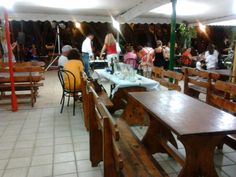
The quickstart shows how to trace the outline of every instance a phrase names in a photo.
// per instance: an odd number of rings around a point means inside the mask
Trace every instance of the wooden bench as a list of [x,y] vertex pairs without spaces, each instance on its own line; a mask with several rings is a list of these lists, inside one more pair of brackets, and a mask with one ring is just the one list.
[[105,91],[97,82],[98,81],[88,81],[86,76],[82,73],[81,74],[81,81],[82,99],[83,104],[84,120],[86,129],[89,130],[89,104],[88,89],[89,85],[92,85],[94,87],[100,98],[106,107],[109,109],[113,107],[113,104],[109,97]]
[[[43,76],[43,72],[44,72],[42,68],[38,66],[34,66],[22,67],[14,66],[13,70],[14,72],[14,81],[15,89],[17,92],[16,96],[19,98],[30,98],[31,102],[31,106],[33,107],[35,102],[36,102],[36,97],[38,93],[38,88],[44,84],[40,81],[44,79]],[[0,71],[0,90],[1,94],[0,99],[9,99],[11,96],[6,92],[11,92],[11,84],[10,80],[9,69],[7,68],[2,68]],[[23,92],[19,93],[21,92],[19,91],[25,91]],[[25,92],[29,92],[30,93],[25,93]]]
[[[29,62],[15,62],[13,63],[13,67],[25,67],[36,66],[43,67],[41,68],[45,67],[45,62],[39,61],[31,61]],[[0,62],[0,68],[4,68],[9,66],[9,63],[7,62]]]
[[[216,81],[215,86],[214,85],[215,90],[213,91],[211,91],[209,98],[209,103],[214,106],[220,109],[222,109],[233,114],[235,114],[236,112],[236,102],[234,102],[231,98],[231,96],[235,96],[236,94],[236,84],[231,83],[222,81]],[[225,139],[224,143],[236,150],[236,134],[231,134],[233,135],[227,135]],[[222,145],[218,147],[222,149]],[[220,95],[219,93],[220,90]],[[222,93],[223,91],[223,95]]]
[[157,67],[153,66],[152,69],[152,77],[151,78],[158,81],[162,79],[162,71],[164,70],[163,67]]
[[219,78],[219,74],[215,73],[211,73],[206,71],[201,71],[194,68],[186,67],[182,67],[182,71],[184,72],[184,93],[190,96],[195,98],[199,98],[199,94],[201,93],[206,94],[206,102],[208,102],[209,98],[209,93],[212,88],[213,80],[217,80]]
[[119,118],[116,122],[112,117],[105,106],[100,100],[98,96],[92,87],[90,87],[89,99],[90,103],[90,118],[89,122],[90,126],[90,159],[93,167],[97,166],[99,162],[104,161],[104,177],[119,177],[123,176],[132,177],[158,177],[166,175],[164,171],[156,162],[153,158],[146,150],[142,144],[133,133],[130,128],[123,119]]
[[[181,87],[178,85],[180,80],[184,79],[183,78],[183,74],[181,73],[169,70],[167,70],[167,71],[160,67],[153,67],[152,70],[152,79],[158,81],[160,84],[161,85],[171,90],[174,90],[181,91]],[[171,78],[174,80],[171,82],[167,79]]]

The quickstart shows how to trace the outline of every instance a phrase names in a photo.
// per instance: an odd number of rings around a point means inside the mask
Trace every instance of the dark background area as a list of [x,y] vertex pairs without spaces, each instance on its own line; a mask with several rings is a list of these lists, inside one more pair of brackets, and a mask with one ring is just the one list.
[[[79,30],[75,27],[74,22],[54,22],[54,25],[48,21],[43,22],[39,21],[10,21],[11,34],[11,38],[12,42],[17,41],[20,45],[19,50],[26,50],[31,48],[33,43],[35,45],[38,56],[43,56],[48,55],[49,52],[45,45],[49,45],[54,46],[57,34],[56,31],[55,24],[63,24],[63,28],[60,28],[60,36],[61,46],[69,44],[76,48],[81,49],[81,45],[87,33],[92,33],[96,36],[93,42],[94,52],[99,53],[102,47],[104,40],[105,35],[109,32],[112,32],[116,38],[116,32],[110,23],[94,23],[80,22],[81,26]],[[122,24],[121,26],[120,43],[122,49],[125,45],[130,44],[135,47],[139,45],[143,45],[144,46],[147,42],[151,43],[154,48],[155,46],[155,40],[161,40],[165,46],[170,40],[170,34],[171,24]],[[207,34],[205,34],[196,27],[197,33],[197,38],[192,40],[192,47],[196,49],[200,53],[206,50],[206,48],[209,43],[213,43],[219,49],[223,46],[223,42],[224,38],[228,36],[233,29],[233,27],[226,27],[209,26],[207,29]],[[180,34],[178,29],[179,25],[177,25],[176,32],[176,41],[180,48]],[[24,52],[21,52],[21,58],[24,57]],[[55,51],[58,51],[56,44]]]

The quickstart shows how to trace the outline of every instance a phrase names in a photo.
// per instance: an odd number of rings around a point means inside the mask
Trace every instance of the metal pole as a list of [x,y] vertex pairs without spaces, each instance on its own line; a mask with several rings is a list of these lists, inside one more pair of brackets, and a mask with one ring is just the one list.
[[[234,40],[235,45],[234,52],[234,57],[232,65],[233,65],[232,70],[232,75],[235,76],[236,76],[236,43]],[[232,77],[232,82],[235,83],[236,81],[235,77]]]
[[173,70],[174,66],[174,62],[175,46],[175,38],[176,22],[176,6],[177,0],[171,0],[172,2],[172,10],[171,25],[171,30],[170,45],[170,54],[169,69],[172,70]]
[[60,38],[60,30],[59,25],[58,23],[56,27],[57,29],[55,42],[55,46],[53,52],[53,57],[55,53],[56,42],[58,46],[58,53],[57,57],[54,58],[51,63],[48,63],[50,64],[46,67],[45,71],[47,71],[51,66],[59,57],[61,54]]
[[58,54],[60,55],[61,54],[60,41],[60,34],[59,23],[57,26],[57,33],[58,47]]
[[9,25],[8,14],[6,9],[4,9],[5,26],[5,33],[7,41],[8,53],[9,72],[10,76],[11,88],[11,97],[12,111],[15,112],[18,110],[17,100],[15,92],[14,79],[13,70],[12,55],[12,51],[10,37],[10,30]]

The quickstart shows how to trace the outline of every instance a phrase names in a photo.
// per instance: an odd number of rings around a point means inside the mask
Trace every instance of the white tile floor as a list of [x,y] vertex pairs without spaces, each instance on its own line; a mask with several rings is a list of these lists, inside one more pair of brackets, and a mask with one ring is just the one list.
[[[40,88],[38,97],[34,108],[30,108],[30,103],[19,104],[19,112],[11,112],[10,105],[4,105],[0,103],[0,177],[87,177],[102,177],[103,172],[101,163],[97,168],[92,168],[89,159],[89,142],[88,133],[85,129],[83,119],[82,104],[78,102],[76,106],[76,116],[72,116],[72,107],[66,107],[61,115],[60,112],[60,103],[61,89],[55,72],[49,71],[45,75],[44,87]],[[225,145],[223,151],[217,151],[215,157],[215,163],[218,174],[223,177],[236,177],[236,152]],[[165,154],[155,154],[154,156],[168,173],[172,177],[176,177],[182,167],[171,158]],[[137,136],[141,138],[146,131],[146,127],[132,127]],[[180,148],[180,152],[184,154],[183,146],[179,142]]]

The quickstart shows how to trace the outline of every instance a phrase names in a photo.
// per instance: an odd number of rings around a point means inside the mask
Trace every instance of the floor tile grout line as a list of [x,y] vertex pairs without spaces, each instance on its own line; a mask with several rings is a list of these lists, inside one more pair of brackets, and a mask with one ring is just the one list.
[[73,151],[75,160],[75,164],[77,177],[79,177],[79,172],[77,164],[76,151],[75,153],[74,142],[73,136],[71,122],[70,117],[69,113],[70,115],[70,111],[67,111],[68,116],[67,117],[69,121],[70,135],[71,133],[72,147]]
[[[7,171],[7,167],[9,164],[9,162],[15,149],[17,143],[17,139],[18,140],[22,130],[24,126],[26,120],[28,116],[29,112],[27,112],[26,117],[24,119],[24,123],[23,123],[19,133],[18,134],[13,147],[11,150],[10,156],[9,156],[6,164],[3,170],[2,177],[3,177],[6,171]],[[9,126],[8,124],[7,128]]]
[[38,125],[35,137],[34,144],[32,148],[33,149],[31,154],[31,158],[28,170],[27,171],[26,177],[28,177],[30,169],[30,168],[32,165],[34,155],[37,141],[37,136],[39,131],[40,123],[42,118],[42,114],[44,109],[41,109],[40,114],[40,120],[38,121]]
[[56,111],[57,109],[54,108],[53,117],[53,146],[52,161],[52,176],[56,176],[54,175],[55,171],[54,167],[55,165],[55,141],[56,137],[55,132],[55,128],[56,114],[57,116]]

